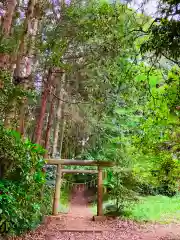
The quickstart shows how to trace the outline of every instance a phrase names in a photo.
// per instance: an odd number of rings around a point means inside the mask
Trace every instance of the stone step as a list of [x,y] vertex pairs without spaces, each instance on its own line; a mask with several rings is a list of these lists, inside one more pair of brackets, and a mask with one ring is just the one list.
[[[58,232],[83,232],[87,233],[85,232],[89,233],[93,232],[97,233],[101,233],[105,231],[112,231],[112,229],[104,229],[90,228],[84,228],[80,229],[74,228],[69,228],[65,229],[58,229]],[[46,234],[48,235],[53,235],[55,234],[50,232],[48,233]]]

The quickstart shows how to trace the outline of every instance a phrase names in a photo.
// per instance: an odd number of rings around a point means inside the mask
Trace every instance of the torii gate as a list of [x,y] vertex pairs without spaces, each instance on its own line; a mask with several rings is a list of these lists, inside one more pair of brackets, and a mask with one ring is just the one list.
[[[59,204],[60,200],[61,183],[61,179],[62,173],[98,173],[98,193],[97,212],[97,216],[103,216],[103,170],[102,172],[103,167],[112,167],[114,163],[106,161],[86,160],[77,160],[57,159],[49,159],[45,161],[47,165],[57,165],[56,177],[55,192],[53,203],[53,215],[58,215]],[[74,170],[64,169],[63,170],[62,165],[66,165],[92,166],[97,166],[99,170]]]

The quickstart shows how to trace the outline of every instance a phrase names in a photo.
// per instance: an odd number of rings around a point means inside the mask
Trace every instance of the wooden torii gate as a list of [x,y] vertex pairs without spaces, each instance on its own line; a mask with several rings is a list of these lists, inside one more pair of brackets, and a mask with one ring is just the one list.
[[[98,193],[97,212],[97,216],[103,216],[103,173],[102,169],[105,167],[112,167],[114,163],[106,161],[86,160],[77,160],[57,159],[49,159],[45,161],[47,165],[56,165],[57,167],[56,175],[55,194],[53,202],[53,215],[58,215],[58,212],[60,200],[61,182],[62,174],[65,173],[98,173]],[[76,170],[63,169],[62,167],[63,165],[68,166],[78,166],[76,165],[83,166],[97,166],[97,170]]]

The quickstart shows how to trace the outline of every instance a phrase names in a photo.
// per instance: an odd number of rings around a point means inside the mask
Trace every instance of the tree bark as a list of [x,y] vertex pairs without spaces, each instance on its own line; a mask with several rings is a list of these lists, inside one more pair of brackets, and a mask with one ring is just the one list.
[[3,19],[2,24],[2,29],[5,37],[9,35],[11,30],[11,28],[13,17],[15,10],[17,2],[16,0],[7,0],[6,3],[6,13]]
[[[28,62],[26,66],[26,76],[30,76],[27,82],[23,87],[25,89],[31,89],[35,86],[33,86],[32,76],[31,78],[32,70],[32,58],[31,56],[33,52],[33,48],[35,43],[35,38],[37,33],[38,27],[38,19],[34,19],[33,29],[33,33],[30,37],[30,45],[27,52],[27,56]],[[25,124],[25,120],[26,108],[28,100],[29,99],[25,99],[22,103],[22,105],[20,110],[19,127],[19,131],[23,137],[24,134]]]
[[28,5],[28,7],[26,13],[26,17],[24,21],[24,30],[20,40],[18,51],[17,55],[16,62],[15,76],[20,77],[22,76],[22,67],[24,68],[24,66],[22,66],[21,68],[21,62],[23,59],[24,52],[25,48],[25,41],[28,36],[30,32],[30,28],[32,21],[34,9],[36,2],[36,0],[29,0]]
[[[34,28],[33,30],[34,30],[32,38],[32,42],[35,41],[35,37],[38,27],[38,19],[34,19],[34,25],[32,25],[32,20],[34,16],[34,9],[36,2],[36,0],[29,0],[28,5],[26,12],[26,17],[24,21],[23,32],[20,40],[18,50],[15,57],[11,55],[11,60],[9,59],[10,62],[14,61],[15,63],[16,61],[16,68],[14,74],[15,80],[18,80],[18,83],[21,83],[21,79],[24,77],[28,78],[27,77],[31,75],[31,66],[32,64],[30,60],[29,56],[24,57],[24,52],[28,52],[30,55],[32,46],[29,46],[28,51],[25,50],[27,50],[25,46],[26,41],[28,41],[28,37],[30,34],[30,26]],[[9,0],[7,4],[9,7],[8,15],[11,17],[6,18],[6,22],[4,19],[3,29],[7,36],[10,32],[10,28],[14,12],[16,5],[16,1],[14,0]],[[19,119],[18,130],[22,135],[24,135],[25,123],[25,113],[27,105],[27,99],[23,99],[21,105],[18,118]],[[25,84],[24,82],[22,88],[26,89],[28,88],[32,81],[31,77],[29,77],[28,82],[27,80]],[[25,74],[23,74],[24,69],[27,69],[26,70]],[[7,116],[8,119],[12,118],[9,116]],[[1,58],[0,61],[1,63]]]
[[63,88],[65,80],[65,73],[63,73],[59,87],[59,91],[58,95],[59,99],[58,98],[57,113],[55,125],[54,132],[53,150],[52,154],[55,158],[55,156],[57,153],[58,140],[59,136],[60,123],[62,115],[60,114],[62,113],[61,110],[63,103],[60,99],[63,99],[64,95],[63,92]]
[[[5,15],[2,19],[2,23],[1,23],[3,35],[5,38],[9,36],[11,31],[12,22],[15,10],[17,3],[17,1],[15,0],[7,0],[6,2],[5,11],[6,11]],[[10,65],[10,55],[7,53],[1,53],[0,56],[0,68],[3,69],[9,69]]]
[[52,69],[50,68],[48,72],[47,82],[45,84],[44,89],[42,94],[41,103],[41,107],[39,116],[35,130],[35,137],[34,142],[38,144],[40,144],[42,132],[43,124],[44,119],[46,110],[47,100],[49,95],[52,82]]
[[66,123],[65,118],[65,103],[62,104],[61,115],[62,117],[60,131],[60,135],[59,140],[60,138],[59,145],[59,151],[60,159],[62,155],[62,151],[64,136],[64,132]]
[[[47,129],[46,127],[45,142],[45,149],[48,151],[49,150],[50,136],[51,131],[53,122],[54,112],[54,103],[55,97],[53,97],[51,101],[49,114],[48,118]],[[45,156],[46,158],[48,157],[48,153],[47,152]]]

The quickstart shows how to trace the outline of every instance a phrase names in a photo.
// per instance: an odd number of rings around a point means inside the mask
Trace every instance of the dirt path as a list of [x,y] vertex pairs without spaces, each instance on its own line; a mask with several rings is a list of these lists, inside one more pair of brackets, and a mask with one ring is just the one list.
[[[49,221],[45,224],[39,227],[37,230],[26,235],[22,238],[16,238],[19,240],[84,240],[180,240],[180,225],[175,224],[163,225],[156,224],[152,225],[148,224],[141,225],[136,223],[132,221],[118,220],[109,220],[101,223],[92,221],[92,214],[89,208],[88,208],[86,199],[84,197],[83,191],[79,190],[74,192],[72,196],[69,213],[67,214],[61,214],[58,216],[49,218]],[[88,229],[91,232],[81,232]]]
[[69,216],[79,217],[89,219],[93,217],[92,213],[88,207],[87,200],[84,195],[84,189],[82,188],[77,188],[77,189],[73,191],[71,199],[69,212],[68,215]]

